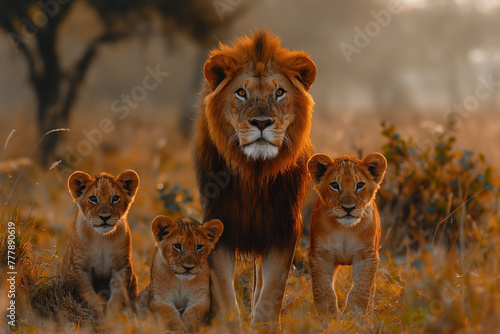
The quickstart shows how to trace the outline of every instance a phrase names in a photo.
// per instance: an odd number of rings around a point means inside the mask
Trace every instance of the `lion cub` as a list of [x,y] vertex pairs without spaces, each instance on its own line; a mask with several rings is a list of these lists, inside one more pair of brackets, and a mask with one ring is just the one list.
[[60,268],[61,281],[66,287],[74,292],[86,303],[95,308],[99,316],[120,310],[127,304],[133,305],[138,289],[137,278],[133,270],[131,259],[131,234],[127,219],[127,214],[136,194],[139,184],[139,178],[136,172],[132,170],[126,170],[115,177],[109,174],[102,173],[92,177],[86,173],[77,171],[68,178],[68,187],[73,200],[78,205],[78,213],[75,220],[68,249],[65,255]]
[[210,308],[210,295],[209,278],[210,270],[207,257],[214,248],[223,231],[223,223],[219,220],[211,220],[201,224],[192,218],[184,218],[173,220],[165,216],[158,216],[153,220],[151,228],[156,243],[150,273],[150,283],[139,295],[139,307],[144,311],[148,310],[160,316],[170,330],[179,330],[186,329],[193,330],[199,327]]
[[387,165],[385,157],[379,153],[373,153],[360,160],[345,155],[334,160],[323,154],[316,154],[308,161],[308,171],[318,194],[314,207],[311,226],[309,260],[311,272],[314,303],[318,312],[323,315],[339,315],[339,311],[336,294],[332,285],[340,265],[353,265],[353,285],[346,302],[345,310],[365,313],[372,306],[375,290],[375,276],[379,262],[379,247],[381,231],[379,215],[375,201],[375,197],[385,173]]

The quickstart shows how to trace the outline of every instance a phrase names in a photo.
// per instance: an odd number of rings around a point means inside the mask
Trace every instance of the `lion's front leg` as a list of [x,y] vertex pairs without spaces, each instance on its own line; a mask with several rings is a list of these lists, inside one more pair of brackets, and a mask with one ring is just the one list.
[[288,248],[282,249],[273,249],[267,254],[263,255],[262,262],[262,285],[258,299],[255,303],[255,310],[252,311],[252,328],[258,328],[266,325],[265,329],[274,330],[278,330],[280,326],[280,316],[286,284],[290,268],[292,263],[296,242],[294,241]]
[[97,311],[99,317],[103,316],[105,312],[105,307],[106,303],[105,298],[97,294],[93,287],[91,279],[87,271],[79,266],[74,266],[73,273],[70,277],[70,281],[66,284],[72,284],[76,289],[80,298],[87,304],[93,308]]
[[130,266],[127,266],[113,273],[110,282],[110,298],[107,304],[107,314],[114,314],[122,310],[126,306],[133,306],[135,299],[137,295],[137,279]]
[[256,257],[254,261],[254,272],[253,291],[251,307],[251,317],[254,318],[255,314],[256,305],[259,299],[263,284],[262,265],[262,258],[260,257]]
[[176,308],[172,306],[160,299],[154,296],[150,303],[149,308],[153,314],[157,315],[161,321],[165,324],[168,330],[175,331],[180,331],[186,329],[180,315]]
[[210,306],[210,299],[203,297],[199,297],[197,302],[193,305],[186,309],[182,316],[182,320],[185,326],[188,330],[193,331],[198,330],[209,310]]
[[235,321],[239,322],[239,310],[235,293],[234,286],[235,258],[235,254],[226,248],[221,246],[216,248],[209,256],[210,268],[211,309],[214,316],[223,322],[230,321]]
[[341,314],[338,307],[337,297],[334,290],[334,282],[336,274],[340,265],[336,265],[333,258],[327,252],[323,252],[316,250],[311,250],[309,257],[309,261],[311,272],[313,295],[314,302],[317,312],[323,316],[331,315],[334,316]]
[[378,254],[374,254],[362,259],[355,259],[353,266],[353,286],[347,299],[346,306],[344,311],[352,311],[360,313],[366,313],[371,300],[373,298],[375,282],[375,276],[378,268],[379,260]]

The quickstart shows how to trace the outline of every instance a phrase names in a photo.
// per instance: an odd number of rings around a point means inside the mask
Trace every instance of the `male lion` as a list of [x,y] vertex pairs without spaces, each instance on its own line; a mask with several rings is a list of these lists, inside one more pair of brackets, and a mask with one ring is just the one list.
[[254,287],[252,303],[252,325],[267,323],[279,324],[284,293],[296,243],[302,232],[303,223],[301,213],[308,183],[306,164],[313,148],[310,138],[313,99],[308,92],[316,76],[316,68],[307,53],[281,48],[279,39],[264,31],[257,31],[253,36],[240,38],[231,46],[221,44],[219,48],[212,51],[204,67],[205,84],[201,93],[199,111],[196,121],[193,151],[203,217],[203,221],[218,219],[223,220],[225,230],[216,248],[210,256],[213,304],[212,310],[219,319],[225,316],[238,320],[239,313],[233,285],[236,258],[240,255],[254,260]]
[[309,160],[308,169],[318,195],[313,211],[311,227],[309,259],[311,273],[314,303],[318,312],[323,315],[340,315],[333,284],[340,265],[353,265],[353,285],[347,299],[345,310],[366,313],[373,302],[375,291],[375,277],[379,262],[379,248],[381,232],[379,215],[375,201],[375,197],[385,174],[387,163],[385,157],[379,153],[373,153],[360,160],[345,155],[334,160],[324,154],[316,154]]

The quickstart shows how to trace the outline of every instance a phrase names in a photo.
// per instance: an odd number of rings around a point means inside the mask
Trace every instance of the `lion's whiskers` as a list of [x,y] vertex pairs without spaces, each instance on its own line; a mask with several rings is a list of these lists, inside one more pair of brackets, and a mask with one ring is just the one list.
[[236,144],[239,140],[239,131],[236,131],[230,138],[227,145],[230,146],[233,144]]
[[328,210],[326,214],[329,217],[336,217],[336,212],[335,208],[332,208]]
[[285,148],[291,151],[293,151],[293,146],[291,141],[289,137],[285,131],[284,135],[284,139],[283,141],[285,145]]

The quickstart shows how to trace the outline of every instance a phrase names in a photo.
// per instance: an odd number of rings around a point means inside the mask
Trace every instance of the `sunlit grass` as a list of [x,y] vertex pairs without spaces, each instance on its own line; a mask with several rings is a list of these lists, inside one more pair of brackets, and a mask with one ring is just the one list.
[[[445,229],[463,219],[467,237],[462,248],[457,240],[453,245],[423,240],[417,248],[407,245],[396,253],[389,245],[404,241],[389,233],[387,224],[395,211],[382,212],[383,239],[374,310],[366,317],[347,315],[342,319],[319,319],[314,310],[307,255],[308,239],[306,235],[296,251],[294,263],[288,282],[282,315],[282,327],[286,333],[402,333],[434,332],[439,333],[472,332],[494,332],[500,328],[500,220],[500,193],[495,189],[485,198],[483,219],[477,221],[472,210],[458,211],[452,220],[439,227]],[[63,290],[58,280],[58,267],[66,249],[76,206],[72,203],[64,180],[59,180],[55,172],[24,163],[17,166],[1,169],[2,183],[0,198],[4,200],[0,213],[0,236],[5,237],[5,223],[15,221],[17,230],[17,262],[20,282],[19,299],[22,306],[19,310],[19,332],[53,333],[96,332],[142,333],[158,332],[162,325],[161,320],[151,316],[144,318],[117,316],[114,320],[98,323],[93,313]],[[133,237],[133,262],[141,290],[149,283],[149,272],[154,244],[150,229],[151,220],[158,214],[175,214],[166,210],[158,196],[158,184],[172,187],[177,184],[193,193],[194,201],[182,205],[184,213],[199,219],[200,213],[188,142],[172,135],[173,131],[151,127],[157,120],[144,120],[138,129],[129,123],[120,130],[120,135],[126,134],[125,139],[113,134],[76,168],[91,173],[107,171],[115,175],[127,168],[135,169],[141,177],[141,186],[129,216]],[[366,152],[380,150],[384,142],[378,126],[368,135],[370,143],[350,139],[347,131],[339,138],[319,125],[316,129],[316,141],[322,141],[316,148],[329,154],[337,153],[338,147],[349,143],[344,153],[351,153],[361,148]],[[237,269],[235,285],[243,321],[243,332],[249,332],[250,314],[250,299],[253,271],[250,263],[241,263]],[[352,269],[343,266],[336,281],[336,290],[342,307],[352,283]],[[8,206],[3,205],[11,191],[21,166],[26,166]],[[200,329],[201,333],[225,333],[228,328],[217,326]],[[7,152],[2,163],[23,159]],[[12,149],[24,148],[18,137],[11,140]],[[5,240],[1,240],[0,255],[5,259]],[[404,230],[409,221],[395,221]],[[4,278],[0,284],[0,293],[5,296]],[[308,201],[305,211],[310,210],[313,201]],[[2,261],[1,276],[5,275],[5,265]],[[69,145],[74,145],[79,139],[72,138]],[[5,299],[1,297],[0,306],[4,307]],[[29,153],[31,149],[27,148],[21,151]],[[498,189],[498,174],[495,185]]]

